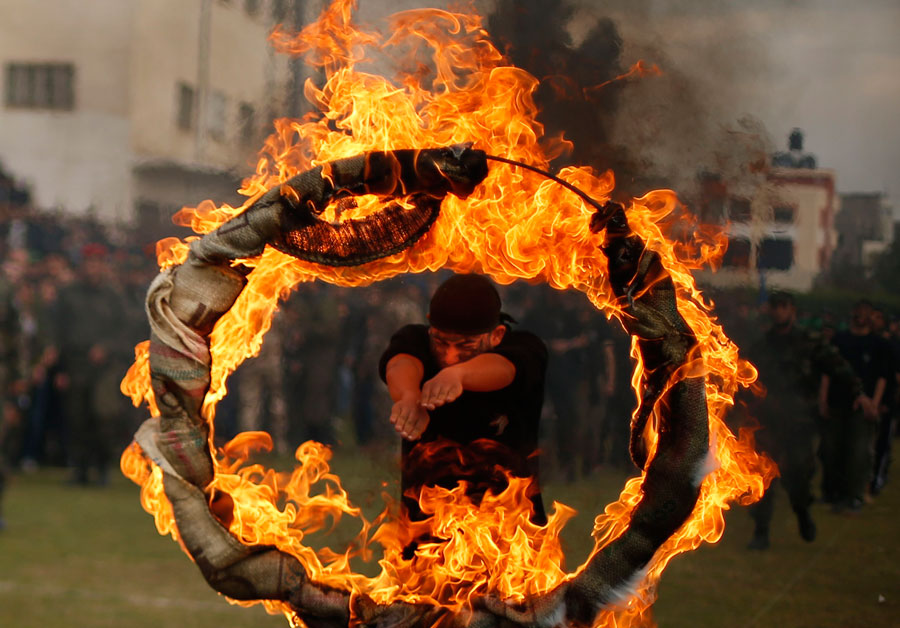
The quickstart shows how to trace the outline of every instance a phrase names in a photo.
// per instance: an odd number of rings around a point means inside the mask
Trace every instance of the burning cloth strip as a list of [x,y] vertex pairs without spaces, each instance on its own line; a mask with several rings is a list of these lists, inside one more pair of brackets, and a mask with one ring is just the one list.
[[[594,233],[606,232],[602,251],[608,259],[610,281],[627,330],[636,339],[645,367],[644,395],[634,424],[633,457],[646,470],[641,498],[624,533],[591,556],[585,565],[552,590],[515,603],[487,595],[473,596],[471,606],[462,610],[405,602],[380,604],[360,593],[315,583],[299,559],[272,546],[246,545],[228,531],[231,498],[210,486],[215,474],[209,443],[210,429],[202,415],[202,403],[210,381],[209,335],[216,321],[231,308],[246,283],[241,260],[260,255],[267,244],[300,258],[326,265],[359,264],[400,251],[427,232],[448,192],[465,199],[487,175],[486,155],[464,144],[448,148],[372,153],[327,164],[300,174],[262,196],[240,215],[193,243],[186,262],[159,275],[149,289],[147,305],[151,328],[150,371],[160,416],[146,421],[134,438],[145,456],[162,470],[165,495],[171,505],[180,540],[214,590],[236,600],[276,600],[287,604],[308,627],[371,626],[430,626],[484,628],[590,625],[599,612],[628,597],[657,550],[689,517],[699,496],[709,445],[704,377],[688,370],[698,360],[696,339],[677,309],[675,286],[660,260],[630,228],[623,207],[608,203],[593,216],[590,227]],[[328,203],[346,196],[371,193],[390,198],[407,197],[407,209],[396,203],[364,219],[331,224],[317,218]],[[652,457],[641,447],[643,428],[654,407],[659,407],[658,439]]]

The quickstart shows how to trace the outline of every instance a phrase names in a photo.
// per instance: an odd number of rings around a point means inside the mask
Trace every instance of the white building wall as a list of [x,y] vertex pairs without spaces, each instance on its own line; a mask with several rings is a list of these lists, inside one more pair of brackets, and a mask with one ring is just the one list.
[[[98,217],[112,221],[127,219],[131,212],[129,96],[128,92],[131,31],[137,0],[28,0],[0,0],[0,67],[4,69],[3,95],[0,101],[0,163],[18,180],[31,186],[36,204],[45,207],[61,206],[74,213],[95,212]],[[6,107],[5,69],[8,63],[70,63],[74,65],[74,110],[62,111]]]
[[[267,38],[269,28],[266,7],[255,17],[248,16],[244,11],[242,2],[223,3],[217,0],[143,0],[140,4],[134,47],[133,81],[134,107],[134,150],[139,160],[165,160],[193,166],[246,170],[255,166],[252,157],[258,147],[242,146],[239,137],[238,109],[241,102],[254,106],[257,125],[264,124],[264,107],[267,91],[267,66],[271,63]],[[195,92],[196,121],[189,131],[177,126],[178,82],[188,84]],[[225,133],[221,141],[209,135],[209,100],[215,91],[225,95]]]
[[[286,77],[287,59],[273,54],[267,39],[271,26],[271,0],[263,0],[257,15],[248,15],[241,0],[0,0],[0,65],[5,75],[0,90],[6,90],[5,71],[8,63],[72,63],[75,69],[74,109],[63,111],[6,106],[5,93],[0,93],[0,163],[15,179],[31,186],[37,207],[58,207],[78,215],[90,211],[109,222],[133,220],[135,202],[160,189],[167,202],[187,184],[198,196],[219,199],[223,183],[253,173],[260,141],[242,142],[238,111],[242,102],[253,106],[256,129],[271,129],[271,114],[283,115],[283,84]],[[200,130],[205,115],[196,115],[191,129],[179,129],[177,122],[179,81],[195,89],[195,107],[206,113],[211,94],[223,94],[225,105],[224,134],[219,138],[208,135],[208,123]],[[167,191],[162,175],[179,169]],[[200,172],[196,189],[189,180],[192,171]],[[209,195],[198,189],[209,183]]]

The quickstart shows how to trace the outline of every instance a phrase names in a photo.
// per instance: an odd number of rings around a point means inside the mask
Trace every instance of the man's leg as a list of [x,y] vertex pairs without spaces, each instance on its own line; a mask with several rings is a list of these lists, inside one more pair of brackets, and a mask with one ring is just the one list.
[[829,504],[835,504],[839,501],[840,451],[838,446],[840,430],[838,428],[842,418],[834,410],[829,418],[820,418],[818,422],[819,428],[819,441],[818,454],[822,470],[822,500]]
[[871,476],[871,471],[873,464],[873,447],[877,422],[865,417],[861,411],[850,414],[848,425],[848,460],[849,500],[847,505],[854,510],[861,508]]
[[875,444],[873,472],[870,487],[870,492],[873,496],[878,495],[886,483],[888,470],[891,458],[891,450],[893,435],[893,426],[894,408],[889,408],[879,417],[878,430]]
[[751,539],[747,546],[748,549],[757,550],[764,550],[768,549],[770,544],[769,535],[770,525],[774,512],[775,496],[778,482],[778,478],[775,478],[760,500],[754,504],[750,506],[749,513],[754,522],[754,531]]
[[556,451],[556,460],[565,481],[572,482],[576,479],[576,465],[575,454],[578,450],[577,446],[577,428],[578,424],[576,404],[574,398],[573,388],[555,380],[551,385],[548,381],[548,392],[557,418],[554,424],[554,436]]
[[813,500],[811,489],[811,485],[815,469],[814,438],[814,430],[811,424],[806,430],[802,425],[790,435],[786,444],[787,448],[781,469],[784,486],[788,494],[792,508],[797,518],[800,536],[807,542],[812,542],[816,537],[817,530],[809,509]]
[[90,405],[90,382],[72,381],[65,393],[64,403],[68,425],[70,464],[71,471],[70,482],[80,484],[88,484],[88,471],[92,456],[92,449],[94,445],[94,439],[93,418]]

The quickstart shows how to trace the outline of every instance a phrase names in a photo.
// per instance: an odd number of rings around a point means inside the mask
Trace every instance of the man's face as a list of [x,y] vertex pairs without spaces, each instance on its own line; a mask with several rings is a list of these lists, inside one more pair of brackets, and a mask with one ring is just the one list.
[[887,326],[887,321],[883,311],[878,310],[872,311],[871,320],[871,325],[873,329],[876,333],[880,333],[884,331]]
[[90,282],[99,283],[107,279],[107,263],[100,257],[92,256],[85,259],[83,265],[83,272],[85,276]]
[[866,304],[860,304],[853,309],[852,316],[854,325],[861,327],[865,327],[870,325],[873,308]]
[[481,334],[467,335],[442,331],[433,327],[429,327],[430,348],[438,364],[442,369],[471,359],[480,354],[492,350],[502,338],[505,327],[500,326],[495,330]]
[[795,306],[789,303],[779,303],[771,307],[770,311],[772,320],[775,325],[780,327],[785,326],[793,322],[796,311]]

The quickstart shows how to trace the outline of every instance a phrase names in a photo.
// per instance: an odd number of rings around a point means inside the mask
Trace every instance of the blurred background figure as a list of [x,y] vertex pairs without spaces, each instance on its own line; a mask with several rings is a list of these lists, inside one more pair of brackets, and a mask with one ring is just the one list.
[[123,417],[124,399],[117,388],[130,352],[122,333],[127,329],[123,323],[123,295],[116,287],[108,260],[109,250],[101,243],[87,243],[81,250],[81,264],[77,278],[59,292],[53,328],[54,343],[59,353],[59,367],[55,380],[57,388],[62,392],[63,404],[68,423],[71,482],[84,485],[91,481],[103,485],[107,483],[109,470],[118,453],[112,450],[116,424]]
[[873,453],[874,461],[869,488],[870,495],[877,496],[886,485],[891,458],[894,433],[894,420],[897,412],[898,392],[898,383],[900,383],[900,340],[895,332],[898,327],[891,325],[883,308],[874,308],[871,317],[872,333],[884,340],[884,349],[889,366],[885,373],[886,384],[878,410],[878,419]]
[[[791,506],[796,516],[800,536],[809,543],[816,539],[817,529],[810,512],[813,501],[811,486],[815,469],[816,409],[815,402],[821,379],[824,375],[821,365],[816,363],[817,339],[797,326],[797,310],[792,295],[778,291],[769,298],[771,325],[759,341],[750,348],[749,354],[759,371],[759,381],[765,388],[765,397],[754,404],[753,413],[761,427],[756,433],[757,449],[769,455],[779,467],[780,480],[788,494]],[[748,549],[767,550],[770,544],[770,524],[773,516],[776,490],[779,478],[775,478],[759,502],[749,508],[755,525],[753,535],[748,545]]]
[[851,367],[863,387],[860,394],[834,382],[826,382],[825,402],[822,421],[823,479],[824,498],[837,511],[861,509],[870,483],[873,460],[872,449],[888,379],[894,379],[892,362],[886,341],[872,331],[873,305],[867,300],[859,300],[853,308],[848,329],[838,331],[831,342]]

